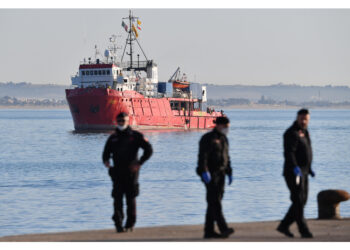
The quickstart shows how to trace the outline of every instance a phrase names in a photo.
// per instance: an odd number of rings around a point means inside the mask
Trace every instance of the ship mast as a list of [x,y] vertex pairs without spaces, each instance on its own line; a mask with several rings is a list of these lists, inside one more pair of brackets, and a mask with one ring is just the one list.
[[[133,48],[132,44],[133,40],[132,35],[132,21],[134,17],[132,15],[131,10],[129,10],[129,45],[130,53],[129,51],[130,61],[130,65],[132,68],[133,62],[133,57],[132,52],[133,54]],[[135,37],[134,39],[136,39]]]
[[[146,71],[146,69],[144,66],[140,66],[139,62],[137,62],[139,63],[134,65],[133,60],[133,52],[134,54],[133,45],[134,45],[133,42],[136,41],[146,60],[147,63],[148,61],[148,59],[141,46],[137,38],[135,33],[133,31],[133,24],[134,20],[138,20],[140,18],[133,16],[131,10],[129,10],[129,16],[122,19],[128,19],[129,21],[129,28],[127,32],[128,32],[128,36],[126,40],[126,44],[124,48],[124,51],[121,60],[122,63],[124,56],[124,54],[127,54],[130,58],[130,63],[127,64],[127,69],[130,70],[132,69],[137,70],[142,70]],[[129,52],[125,52],[127,45],[129,46]]]

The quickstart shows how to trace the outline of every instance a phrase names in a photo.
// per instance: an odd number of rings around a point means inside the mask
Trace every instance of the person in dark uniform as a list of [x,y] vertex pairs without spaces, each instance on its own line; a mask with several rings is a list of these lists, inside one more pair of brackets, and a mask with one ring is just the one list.
[[316,176],[311,167],[312,159],[312,150],[310,136],[307,128],[310,119],[310,115],[308,109],[300,109],[297,114],[297,118],[293,125],[286,130],[284,134],[284,158],[285,158],[283,174],[287,185],[290,191],[292,204],[284,218],[277,227],[277,231],[289,237],[295,237],[289,230],[290,225],[295,221],[296,221],[300,233],[303,238],[312,238],[313,236],[309,230],[304,217],[304,207],[306,203],[308,195],[308,177],[309,173],[312,177]]
[[[228,227],[223,215],[221,202],[224,194],[225,176],[226,174],[228,176],[229,184],[230,185],[233,179],[232,174],[232,169],[230,163],[228,138],[226,137],[229,127],[229,119],[226,117],[218,117],[215,122],[216,124],[215,128],[211,131],[203,135],[199,143],[198,165],[196,171],[205,185],[207,193],[206,195],[207,205],[207,210],[205,219],[204,238],[226,238],[235,231],[233,229]],[[221,234],[214,231],[214,222],[216,222]]]
[[[104,165],[108,168],[113,184],[112,196],[114,199],[114,214],[112,218],[115,224],[116,230],[117,232],[132,231],[136,221],[136,198],[139,193],[139,187],[138,178],[140,166],[152,156],[152,146],[142,134],[130,128],[129,123],[129,116],[123,112],[117,116],[117,128],[114,134],[109,137],[104,148],[103,154],[102,156]],[[123,209],[123,197],[126,196],[127,212],[127,218],[125,226],[123,228],[122,224],[124,216]],[[137,154],[140,147],[144,150],[142,157],[138,161]],[[114,165],[112,168],[109,161],[112,156]]]

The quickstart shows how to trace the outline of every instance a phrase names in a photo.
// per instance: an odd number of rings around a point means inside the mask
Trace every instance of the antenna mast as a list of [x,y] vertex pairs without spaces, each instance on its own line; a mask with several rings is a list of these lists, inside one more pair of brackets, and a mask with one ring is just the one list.
[[[129,45],[129,54],[127,51],[126,54],[130,56],[130,66],[128,67],[132,68],[133,64],[133,42],[136,38],[135,36],[134,38],[132,27],[134,18],[135,20],[135,18],[139,19],[137,18],[139,17],[134,17],[132,14],[131,10],[129,10],[129,16],[122,19],[129,19],[129,24],[128,37],[125,43]],[[122,58],[122,60],[124,56],[124,52]],[[125,48],[124,51],[125,53]],[[126,46],[125,47],[126,49]]]
[[95,61],[100,53],[97,47],[97,45],[95,45]]
[[109,45],[108,50],[111,54],[112,63],[114,63],[117,57],[117,50],[120,49],[121,49],[121,47],[117,47],[117,37],[121,37],[119,36],[117,36],[113,34],[109,39],[110,42],[112,46],[110,46]]
[[129,51],[130,59],[130,66],[134,65],[133,64],[133,57],[132,52],[133,54],[132,48],[132,44],[133,40],[132,35],[132,18],[133,20],[132,14],[130,9],[129,12],[129,45],[130,53]]
[[[121,60],[122,63],[124,56],[124,54],[127,54],[130,58],[130,62],[127,66],[128,69],[144,70],[143,67],[141,67],[135,63],[135,65],[134,66],[133,59],[133,52],[134,54],[133,46],[133,42],[136,41],[140,49],[146,60],[147,63],[148,61],[148,59],[141,46],[133,30],[133,23],[135,20],[139,20],[139,17],[134,17],[131,10],[129,10],[129,16],[122,19],[128,19],[129,21],[129,26],[127,32],[128,32],[128,36],[126,40],[126,42]],[[126,48],[128,44],[129,48],[129,52],[126,52]]]

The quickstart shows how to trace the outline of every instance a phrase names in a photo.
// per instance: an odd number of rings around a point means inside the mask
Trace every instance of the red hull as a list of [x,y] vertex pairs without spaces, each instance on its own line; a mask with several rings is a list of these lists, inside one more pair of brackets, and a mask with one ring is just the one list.
[[[112,89],[96,88],[78,88],[74,89],[66,89],[66,96],[74,122],[74,126],[76,130],[108,130],[116,128],[116,115],[122,111],[127,112],[130,118],[130,124],[133,128],[140,129],[209,129],[215,126],[213,122],[217,117],[223,115],[219,112],[215,112],[209,113],[201,111],[186,111],[172,110],[170,104],[169,98],[146,98],[142,95],[134,91],[117,91]],[[171,100],[175,100],[173,97]]]

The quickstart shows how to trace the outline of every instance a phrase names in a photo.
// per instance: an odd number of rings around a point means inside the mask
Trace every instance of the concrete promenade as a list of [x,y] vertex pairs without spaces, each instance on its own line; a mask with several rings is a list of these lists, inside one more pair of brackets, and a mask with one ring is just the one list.
[[350,218],[346,218],[341,220],[307,220],[311,231],[314,235],[314,239],[301,239],[294,222],[291,229],[295,236],[294,238],[288,238],[274,230],[280,222],[276,221],[260,222],[238,223],[230,223],[230,226],[234,227],[235,233],[226,239],[219,239],[203,240],[203,225],[170,226],[135,228],[133,232],[121,233],[117,234],[114,229],[82,231],[58,233],[32,234],[25,235],[0,237],[0,241],[5,242],[75,242],[100,241],[104,242],[117,241],[121,242],[158,241],[176,241],[180,242],[197,241],[206,241],[259,242],[288,242],[286,241],[296,242],[300,241],[305,242],[324,242],[331,241],[350,242]]

